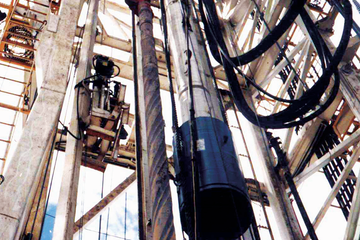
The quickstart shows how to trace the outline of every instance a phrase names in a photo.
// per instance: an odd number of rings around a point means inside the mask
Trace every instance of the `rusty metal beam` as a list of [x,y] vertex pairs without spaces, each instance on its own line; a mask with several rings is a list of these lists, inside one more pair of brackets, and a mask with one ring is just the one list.
[[132,173],[132,174],[116,187],[105,197],[100,201],[86,213],[78,220],[76,222],[74,225],[74,234],[78,232],[81,228],[86,228],[84,227],[88,224],[97,216],[108,207],[124,190],[136,180],[136,172]]

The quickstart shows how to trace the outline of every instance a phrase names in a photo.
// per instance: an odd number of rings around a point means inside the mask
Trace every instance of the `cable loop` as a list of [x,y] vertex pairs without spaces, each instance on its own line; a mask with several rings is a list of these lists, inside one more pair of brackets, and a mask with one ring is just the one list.
[[[235,66],[242,65],[255,59],[269,48],[257,49],[259,45],[243,55],[234,58],[230,58],[221,32],[215,30],[215,27],[220,25],[215,6],[212,1],[204,1],[207,16],[205,14],[202,0],[199,3],[200,11],[205,27],[205,32],[210,45],[210,49],[215,59],[223,65],[232,93],[235,98],[236,104],[245,117],[252,123],[261,127],[270,128],[285,128],[299,126],[323,113],[335,98],[339,89],[340,79],[337,67],[346,49],[350,36],[352,21],[352,17],[351,4],[346,0],[344,3],[344,16],[345,20],[342,39],[333,57],[305,9],[301,7],[294,10],[293,5],[301,1],[294,1],[287,12],[291,9],[296,16],[300,14],[318,53],[323,69],[323,74],[313,86],[313,87],[304,93],[302,97],[296,100],[288,100],[276,97],[268,93],[255,84],[255,81],[251,81]],[[247,80],[246,82],[251,84],[260,91],[276,100],[291,103],[287,108],[277,113],[266,116],[259,115],[251,109],[246,101],[239,84],[235,73],[234,68]],[[334,75],[334,84],[327,100],[322,104],[320,104],[322,97],[329,85],[331,76]],[[266,38],[272,36],[271,41],[276,41],[282,36],[274,31],[279,26],[283,26],[284,17],[271,33],[271,30]],[[256,50],[253,56],[243,61],[245,55]],[[287,23],[289,27],[292,23]]]

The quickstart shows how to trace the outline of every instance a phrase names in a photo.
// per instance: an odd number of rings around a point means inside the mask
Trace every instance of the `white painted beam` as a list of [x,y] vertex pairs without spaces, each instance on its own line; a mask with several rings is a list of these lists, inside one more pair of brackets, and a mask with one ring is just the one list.
[[[73,226],[74,222],[77,198],[79,175],[83,149],[83,141],[70,136],[67,137],[64,168],[62,178],[60,191],[54,227],[53,240],[71,240],[73,236]],[[92,64],[93,48],[95,41],[99,0],[91,0],[89,6],[88,16],[87,16],[82,46],[80,54],[79,66],[76,75],[76,84],[80,82],[84,78],[89,76]],[[72,111],[71,116],[71,121],[69,129],[75,136],[80,136],[78,127],[79,115],[83,120],[88,114],[87,106],[89,100],[85,90],[81,88],[75,90],[80,91],[80,94],[74,94]],[[80,107],[78,113],[77,109],[78,103]]]
[[[247,140],[247,144],[257,146],[257,153],[256,153],[260,163],[265,185],[267,190],[267,195],[270,203],[271,209],[277,221],[276,227],[272,225],[272,229],[275,233],[277,232],[281,235],[280,239],[285,240],[298,240],[302,239],[302,233],[294,211],[291,205],[290,200],[286,192],[284,183],[279,180],[279,178],[274,169],[275,164],[275,160],[272,152],[269,148],[266,138],[264,130],[254,125],[247,121],[241,121],[240,124],[242,129],[250,129],[252,135],[252,139]],[[248,101],[251,101],[250,92],[248,91],[246,95]]]
[[300,174],[296,177],[295,176],[294,180],[297,186],[298,185],[300,184],[313,174],[320,170],[320,169],[324,167],[329,163],[335,158],[339,156],[350,147],[360,141],[360,129],[357,130],[357,131],[334,148],[330,150],[323,156],[319,159],[313,163]]
[[[290,63],[284,58],[278,65],[276,65],[274,69],[265,76],[261,76],[258,78],[256,78],[259,85],[263,88],[277,75],[278,75],[281,70],[287,65]],[[304,38],[298,43],[296,47],[293,48],[287,56],[288,60],[291,61],[292,61],[295,56],[302,50],[307,40],[308,39]]]
[[56,32],[50,32],[47,25],[43,32],[41,46],[47,48],[48,46],[47,57],[49,55],[48,70],[44,75],[44,79],[37,99],[30,114],[16,149],[5,174],[6,181],[0,187],[1,204],[0,205],[0,239],[8,240],[13,239],[19,239],[23,227],[23,223],[30,210],[37,183],[39,182],[40,170],[44,162],[43,159],[47,145],[51,140],[52,133],[57,126],[60,113],[65,94],[67,83],[67,77],[69,69],[71,57],[71,51],[75,34],[77,18],[76,12],[79,10],[79,0],[63,0]]
[[[275,61],[278,56],[280,52],[279,48],[275,44],[267,50],[262,57],[256,59],[250,63],[249,71],[245,75],[252,76],[256,79],[263,79],[271,70]],[[265,18],[267,22],[270,29],[273,29],[278,21],[285,7],[286,8],[290,2],[289,0],[283,1],[274,1],[270,0],[272,1],[268,1],[265,14]],[[288,36],[289,31],[288,29],[278,41],[281,47]],[[261,34],[264,38],[268,33],[268,31],[264,25]]]
[[[346,164],[344,169],[339,177],[336,182],[331,191],[317,215],[314,221],[313,222],[313,226],[315,230],[316,230],[319,225],[324,217],[331,204],[335,198],[343,184],[348,177],[354,165],[357,161],[360,155],[360,145],[358,144],[355,149],[350,159],[347,164]],[[310,236],[307,234],[304,239],[305,240],[310,240]]]
[[[344,240],[350,240],[359,239],[360,237],[360,186],[360,182],[358,179],[356,183],[356,188],[352,199],[352,203],[350,211],[350,214],[348,218],[347,225],[344,237]],[[360,172],[359,172],[357,176],[360,176]]]

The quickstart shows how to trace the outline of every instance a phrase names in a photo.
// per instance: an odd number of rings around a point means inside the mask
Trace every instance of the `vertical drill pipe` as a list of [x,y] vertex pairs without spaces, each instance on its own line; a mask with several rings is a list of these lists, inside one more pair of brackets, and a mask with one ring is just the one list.
[[170,240],[175,240],[175,234],[173,222],[172,207],[168,171],[168,166],[166,156],[166,150],[164,130],[164,123],[162,115],[162,110],[160,94],[160,89],[157,60],[156,55],[152,21],[153,15],[149,2],[145,1],[140,1],[138,7],[139,19],[139,23],[141,34],[141,44],[145,100],[146,128],[149,168],[149,185],[151,189],[152,215],[151,223],[152,221],[153,239]]
[[146,240],[145,229],[143,201],[144,186],[142,172],[142,155],[141,132],[140,127],[141,125],[140,120],[139,99],[138,86],[137,63],[137,59],[136,36],[136,29],[135,14],[132,10],[132,39],[133,43],[132,47],[133,55],[133,72],[134,84],[135,106],[135,130],[136,138],[135,136],[136,142],[136,169],[137,177],[138,199],[138,211],[139,233],[139,240]]

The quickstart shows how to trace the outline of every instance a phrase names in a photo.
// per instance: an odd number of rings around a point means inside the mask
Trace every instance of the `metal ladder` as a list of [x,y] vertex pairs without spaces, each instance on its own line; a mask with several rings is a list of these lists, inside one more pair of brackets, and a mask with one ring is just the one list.
[[[343,213],[347,220],[350,212],[352,198],[355,190],[356,180],[355,174],[352,170],[348,179],[347,178],[336,196],[336,198]],[[319,158],[326,154],[329,150],[334,148],[336,145],[340,144],[339,138],[334,131],[332,126],[328,125],[325,129],[318,144],[315,147],[315,155]],[[323,168],[326,177],[331,187],[333,187],[339,177],[345,166],[348,161],[346,158],[347,152],[331,161],[330,163]]]
[[[35,46],[39,43],[39,35],[46,24],[46,19],[51,7],[48,3],[44,4],[38,1],[32,0],[12,0],[9,5],[1,3],[0,8],[8,10],[6,17],[0,26],[0,80],[1,84],[0,91],[0,108],[4,111],[10,110],[15,111],[14,118],[10,120],[4,116],[0,115],[0,123],[1,127],[9,128],[9,135],[4,137],[0,141],[2,144],[6,144],[5,149],[5,153],[0,153],[0,159],[5,163],[10,147],[15,128],[18,112],[26,114],[30,112],[31,106],[29,102],[30,97],[34,100],[34,96],[30,96],[30,91],[31,82],[35,68],[35,60],[34,58],[36,50]],[[1,175],[2,169],[0,169]]]
[[19,0],[12,0],[13,5],[8,5],[7,7],[9,11],[6,20],[6,24],[3,30],[0,45],[0,54],[1,52],[0,60],[4,62],[30,70],[33,68],[34,62],[35,43],[39,41],[38,36],[46,22],[47,12],[40,11],[31,7],[30,5],[45,9],[44,10],[50,6],[31,0],[27,0],[27,5],[21,4]]

